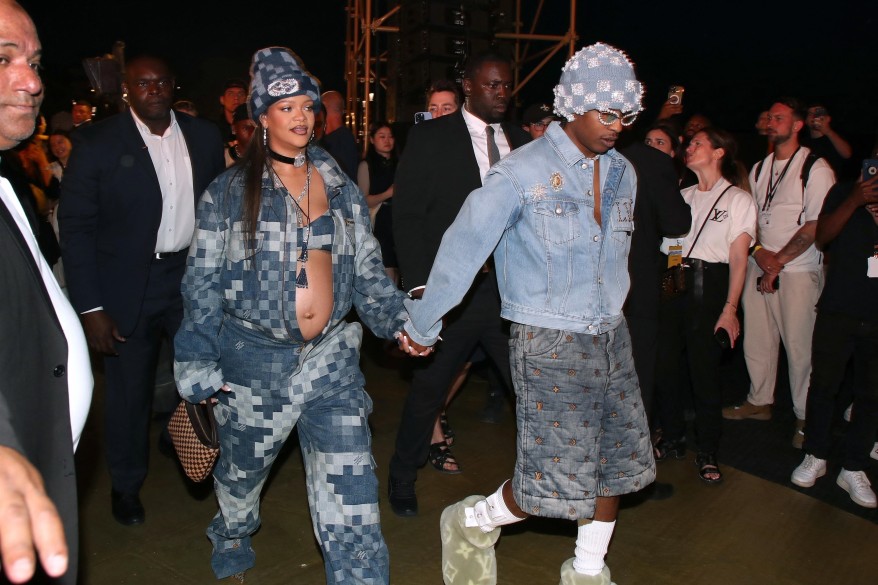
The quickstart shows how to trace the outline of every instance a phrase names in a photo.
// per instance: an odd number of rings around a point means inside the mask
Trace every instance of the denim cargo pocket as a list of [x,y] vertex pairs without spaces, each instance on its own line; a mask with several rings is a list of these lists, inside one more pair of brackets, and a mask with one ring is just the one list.
[[549,243],[563,244],[579,237],[581,233],[579,206],[576,202],[567,200],[538,200],[533,203],[533,211],[538,217],[535,223],[540,237]]

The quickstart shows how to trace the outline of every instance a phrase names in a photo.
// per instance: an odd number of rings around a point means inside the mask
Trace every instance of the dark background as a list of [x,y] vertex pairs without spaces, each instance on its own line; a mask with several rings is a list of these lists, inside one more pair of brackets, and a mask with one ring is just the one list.
[[[718,125],[739,133],[751,133],[756,116],[778,95],[797,95],[806,101],[823,100],[832,112],[834,127],[852,140],[859,151],[872,145],[878,125],[875,96],[878,85],[878,2],[836,0],[832,3],[759,0],[719,1],[634,1],[624,2],[577,2],[578,47],[600,40],[624,49],[636,64],[639,77],[647,85],[646,112],[636,127],[641,131],[655,116],[671,84],[684,84],[686,113],[703,112]],[[248,76],[249,58],[256,49],[274,44],[292,47],[327,89],[345,90],[343,70],[346,17],[344,0],[206,2],[157,0],[149,2],[91,0],[83,2],[49,2],[45,0],[25,0],[21,2],[35,19],[44,49],[47,115],[69,107],[71,99],[89,90],[80,60],[109,53],[115,40],[125,41],[129,55],[146,49],[169,56],[178,76],[178,96],[195,100],[202,115],[212,117],[219,113],[218,97],[225,79]],[[525,106],[536,101],[549,101],[567,52],[562,51],[523,90],[517,101]],[[560,34],[566,31],[570,4],[565,0],[549,0],[537,32]],[[529,27],[537,0],[524,1],[524,26]]]

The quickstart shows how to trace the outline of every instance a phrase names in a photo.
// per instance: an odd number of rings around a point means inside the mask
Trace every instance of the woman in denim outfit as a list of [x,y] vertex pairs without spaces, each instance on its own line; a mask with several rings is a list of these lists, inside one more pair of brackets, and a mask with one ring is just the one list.
[[217,578],[242,577],[256,562],[249,538],[260,526],[259,497],[269,469],[293,428],[297,426],[306,470],[309,503],[316,537],[322,546],[328,583],[385,584],[389,579],[388,551],[380,529],[377,488],[367,419],[372,407],[358,363],[362,326],[343,320],[353,305],[364,323],[380,336],[390,337],[405,323],[404,296],[387,278],[362,194],[324,150],[310,143],[320,98],[317,82],[288,48],[273,47],[260,50],[253,57],[249,106],[258,131],[239,164],[220,175],[205,192],[197,209],[196,228],[182,287],[185,315],[177,338],[175,371],[181,396],[191,402],[214,400],[222,450],[213,476],[220,510],[206,531],[213,544],[212,567]]

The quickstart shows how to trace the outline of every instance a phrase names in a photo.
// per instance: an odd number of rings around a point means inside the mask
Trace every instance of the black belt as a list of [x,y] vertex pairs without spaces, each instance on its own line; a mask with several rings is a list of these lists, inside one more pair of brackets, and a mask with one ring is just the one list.
[[169,259],[177,256],[184,255],[188,253],[188,248],[172,252],[161,252],[153,254],[152,259],[153,261]]
[[692,283],[691,290],[693,298],[697,301],[703,300],[704,286],[704,271],[714,267],[728,267],[725,263],[708,262],[697,258],[683,258],[682,263],[689,270],[691,270],[692,278]]
[[689,268],[695,269],[697,271],[702,271],[707,269],[715,265],[724,263],[718,263],[708,262],[700,259],[694,258],[683,258],[682,261],[683,265]]

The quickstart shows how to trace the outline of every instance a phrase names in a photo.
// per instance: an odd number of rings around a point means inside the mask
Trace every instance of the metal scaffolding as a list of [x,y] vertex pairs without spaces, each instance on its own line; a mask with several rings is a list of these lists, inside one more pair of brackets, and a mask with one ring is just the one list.
[[[376,43],[378,35],[399,35],[398,14],[403,0],[384,2],[381,7],[383,14],[378,14],[377,5],[382,3],[371,0],[347,0],[346,51],[345,71],[347,83],[346,107],[346,123],[360,142],[364,153],[367,142],[364,138],[371,121],[382,117],[394,122],[396,98],[394,94],[396,85],[388,77],[388,70],[395,70],[387,47],[391,42]],[[569,21],[567,30],[562,34],[535,34],[544,11],[545,0],[538,0],[533,17],[526,31],[522,19],[522,5],[532,6],[536,0],[514,0],[514,32],[496,32],[493,38],[514,42],[514,86],[513,95],[517,95],[526,84],[562,49],[567,48],[568,58],[574,54],[578,37],[576,31],[576,0],[569,0]],[[532,43],[550,44],[537,50],[532,50]],[[380,95],[386,96],[383,100],[375,100]]]

